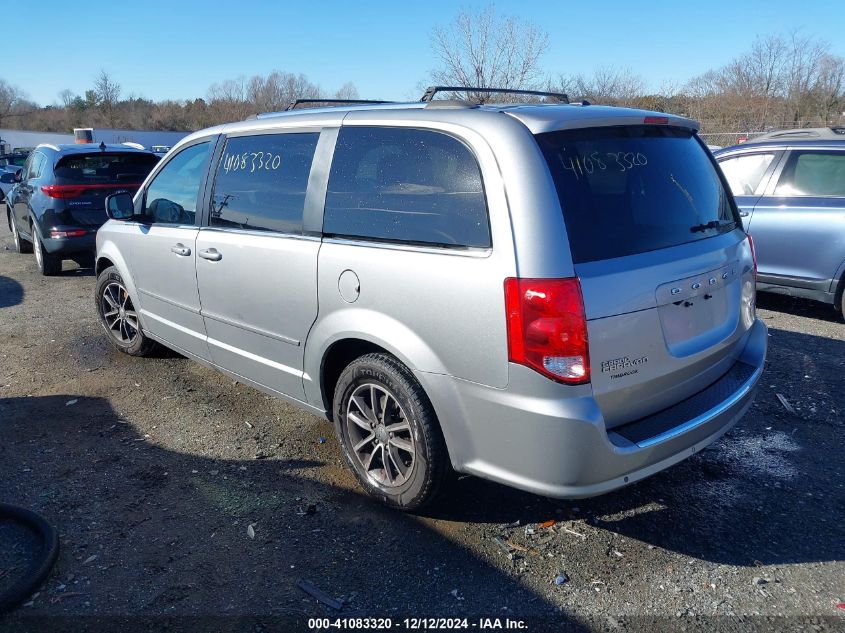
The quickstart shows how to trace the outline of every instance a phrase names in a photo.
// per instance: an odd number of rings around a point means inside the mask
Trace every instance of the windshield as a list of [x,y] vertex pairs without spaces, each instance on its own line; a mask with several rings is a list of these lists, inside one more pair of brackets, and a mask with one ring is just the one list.
[[714,236],[739,226],[732,201],[709,154],[691,131],[656,125],[641,125],[570,130],[541,134],[536,137],[549,165],[557,190],[565,220],[574,262],[581,263],[630,255],[673,246]]
[[56,166],[55,174],[59,184],[78,184],[115,183],[140,184],[146,177],[158,161],[158,157],[152,154],[144,153],[100,153],[93,154],[73,154],[60,159]]

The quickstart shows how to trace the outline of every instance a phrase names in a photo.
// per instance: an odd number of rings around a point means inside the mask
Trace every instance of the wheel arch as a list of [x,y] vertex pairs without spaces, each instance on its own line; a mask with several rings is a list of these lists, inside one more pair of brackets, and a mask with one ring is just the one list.
[[838,310],[841,305],[842,298],[845,291],[845,260],[842,261],[834,275],[831,290],[833,294],[834,305]]
[[[107,239],[99,243],[99,235],[98,238],[98,245],[95,262],[95,270],[97,277],[104,270],[110,266],[114,266],[118,271],[136,305],[139,306],[138,296],[138,292],[126,261],[120,251],[114,243]],[[143,316],[139,315],[142,320],[143,326]]]
[[379,351],[391,354],[413,372],[420,371],[440,373],[447,373],[440,358],[414,331],[391,317],[375,311],[350,308],[336,311],[321,319],[314,325],[307,338],[304,353],[304,386],[307,400],[312,404],[326,407],[327,415],[331,417],[331,402],[333,395],[333,384],[324,380],[325,369],[334,370],[339,359],[351,361],[358,356],[349,356],[359,350],[367,350],[360,354]]
[[337,340],[328,347],[323,355],[320,367],[319,381],[322,403],[330,418],[333,406],[334,391],[340,376],[346,366],[358,358],[371,353],[385,353],[392,354],[389,350],[369,340],[355,337],[351,337]]

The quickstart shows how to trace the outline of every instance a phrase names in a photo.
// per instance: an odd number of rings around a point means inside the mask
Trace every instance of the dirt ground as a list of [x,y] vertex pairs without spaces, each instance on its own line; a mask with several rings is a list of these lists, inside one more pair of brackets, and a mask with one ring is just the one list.
[[[755,405],[740,425],[709,449],[646,481],[596,499],[552,501],[470,477],[455,477],[439,504],[415,516],[390,511],[365,497],[343,465],[331,425],[172,353],[137,360],[111,350],[92,307],[93,272],[66,261],[62,277],[41,278],[31,255],[16,255],[4,220],[0,229],[0,501],[26,506],[46,516],[61,532],[61,555],[51,575],[35,598],[0,621],[4,630],[84,630],[85,626],[113,628],[146,619],[149,629],[256,630],[306,629],[308,616],[467,617],[475,629],[480,617],[526,619],[532,629],[658,630],[723,628],[733,630],[843,630],[845,621],[845,537],[845,326],[829,307],[787,298],[761,296],[759,313],[770,329],[769,359]],[[0,589],[25,564],[20,535],[0,524]],[[323,605],[296,586],[304,578],[344,604],[339,611]],[[514,543],[515,556],[508,556],[492,538],[498,536]],[[552,520],[557,523],[527,535],[523,526]],[[780,393],[795,410],[790,414],[775,395]],[[500,527],[518,520],[520,528]]]

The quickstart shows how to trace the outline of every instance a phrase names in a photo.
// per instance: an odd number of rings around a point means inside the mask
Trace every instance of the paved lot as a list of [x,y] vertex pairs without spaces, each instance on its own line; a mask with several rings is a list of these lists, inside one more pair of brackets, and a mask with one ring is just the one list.
[[[826,307],[782,298],[761,298],[760,314],[771,330],[769,362],[756,403],[742,424],[708,450],[666,472],[617,493],[575,502],[554,502],[468,477],[455,478],[443,502],[418,517],[389,511],[363,496],[343,464],[330,425],[174,354],[137,360],[111,351],[94,315],[92,273],[67,262],[61,278],[40,278],[32,257],[14,254],[5,221],[0,229],[0,500],[34,508],[60,527],[62,548],[58,564],[37,598],[0,625],[22,631],[42,616],[88,615],[201,616],[300,616],[337,614],[304,594],[294,583],[303,577],[345,603],[341,615],[538,617],[623,629],[644,622],[745,628],[763,621],[710,616],[789,616],[768,621],[758,630],[793,629],[797,616],[845,616],[845,531],[845,327]],[[533,535],[499,526],[517,520],[523,524],[557,521]],[[495,535],[511,540],[518,548],[513,561],[492,541]],[[842,618],[817,621],[823,631],[845,623]],[[796,410],[790,414],[775,396],[780,392]],[[0,584],[11,575],[0,556]],[[569,580],[558,586],[552,582],[563,571]]]

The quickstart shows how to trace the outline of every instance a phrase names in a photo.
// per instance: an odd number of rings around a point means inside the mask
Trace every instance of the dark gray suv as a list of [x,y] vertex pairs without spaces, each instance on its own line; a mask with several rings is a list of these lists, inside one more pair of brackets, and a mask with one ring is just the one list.
[[151,152],[123,145],[59,145],[41,144],[29,155],[24,166],[14,174],[3,175],[4,180],[13,179],[16,184],[9,192],[6,201],[6,214],[17,252],[25,253],[34,250],[39,270],[46,276],[60,273],[63,259],[88,260],[93,259],[96,231],[107,219],[103,202],[107,195],[119,191],[134,192],[160,159]]
[[821,301],[832,305],[845,316],[845,176],[845,128],[824,128],[774,132],[751,142],[717,151],[716,156],[736,199],[745,227],[753,237],[758,259],[758,289]]

